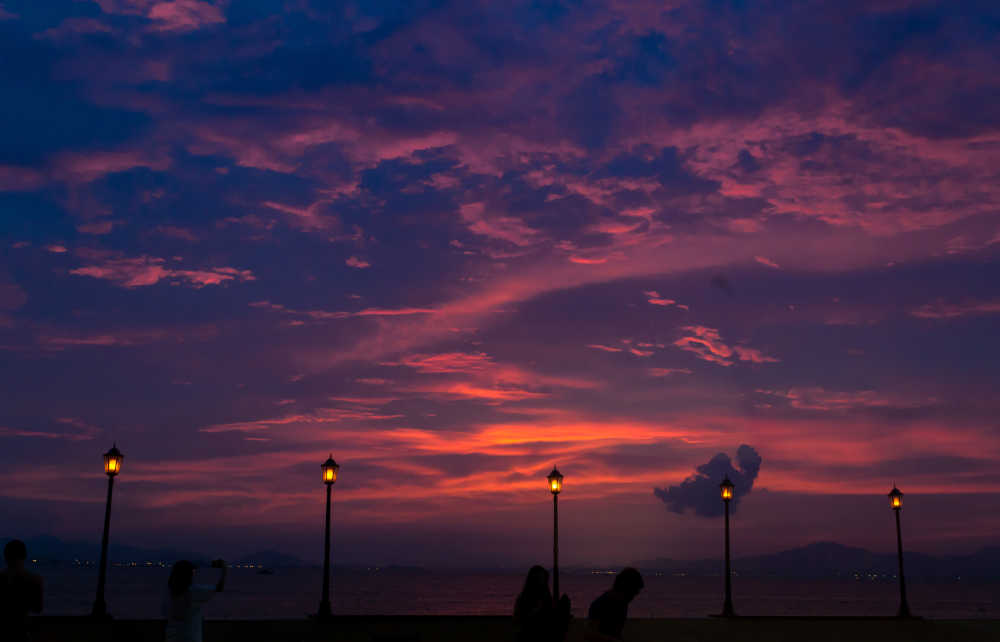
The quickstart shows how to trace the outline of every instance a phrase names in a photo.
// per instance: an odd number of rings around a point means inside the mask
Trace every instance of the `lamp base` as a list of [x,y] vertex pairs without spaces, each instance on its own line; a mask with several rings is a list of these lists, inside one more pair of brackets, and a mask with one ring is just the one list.
[[109,620],[113,618],[107,610],[106,603],[102,601],[96,601],[93,606],[90,614],[92,618]]
[[730,618],[737,617],[732,602],[728,599],[726,599],[721,613],[715,617]]

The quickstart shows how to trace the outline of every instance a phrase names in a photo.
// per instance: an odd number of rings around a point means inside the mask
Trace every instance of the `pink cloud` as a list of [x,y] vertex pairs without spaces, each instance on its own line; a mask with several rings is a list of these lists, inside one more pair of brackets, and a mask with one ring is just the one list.
[[[407,307],[401,308],[367,308],[357,311],[300,310],[288,308],[283,305],[264,300],[249,303],[250,307],[266,309],[315,321],[322,321],[344,319],[358,317],[403,317],[417,315],[431,315],[436,313],[436,309],[428,308]],[[302,324],[298,321],[294,323]]]
[[351,267],[358,269],[363,269],[368,268],[372,265],[369,262],[358,258],[359,257],[352,256],[345,260],[345,264]]
[[334,424],[344,422],[367,421],[381,421],[402,418],[400,414],[384,414],[365,409],[320,408],[308,413],[294,414],[273,418],[209,425],[198,430],[204,433],[250,432],[257,432],[286,427],[292,429],[315,424]]
[[606,258],[590,258],[578,256],[570,256],[568,260],[576,264],[591,265],[598,265],[606,263],[608,259]]
[[209,3],[198,0],[173,0],[166,2],[160,2],[150,7],[147,16],[154,21],[155,28],[161,31],[170,31],[179,32],[195,30],[210,25],[224,23],[225,18],[219,8]]
[[648,368],[647,373],[653,377],[665,377],[674,374],[692,374],[692,370],[684,368]]
[[786,400],[790,406],[798,409],[826,411],[840,411],[858,408],[914,408],[929,405],[936,402],[935,398],[905,399],[881,394],[873,390],[843,391],[833,391],[820,387],[791,387],[787,391],[773,390],[760,390],[756,392]]
[[648,291],[644,291],[643,293],[647,298],[648,303],[654,305],[667,307],[668,306],[675,305],[679,308],[687,309],[687,306],[678,305],[675,300],[662,297],[657,291],[652,290]]
[[754,260],[758,263],[765,266],[776,269],[780,269],[780,266],[775,262],[765,257],[761,256],[754,256]]
[[8,277],[2,272],[0,272],[0,310],[15,310],[21,307],[27,300],[27,296],[23,289],[17,283],[8,280]]
[[45,330],[39,333],[36,339],[37,344],[46,350],[56,351],[70,348],[93,347],[128,347],[144,345],[164,341],[170,341],[179,343],[187,341],[202,341],[214,338],[219,334],[214,324],[163,328],[121,329],[88,333],[84,332],[63,332],[52,330]]
[[66,253],[67,249],[65,246],[57,244],[47,245],[45,249],[49,252],[59,254]]
[[753,363],[778,363],[781,359],[765,355],[759,350],[737,345],[733,345],[732,349],[735,355],[742,361],[747,361]]
[[36,189],[45,183],[45,178],[43,174],[36,170],[21,167],[0,165],[0,191],[28,191]]
[[156,4],[157,0],[94,0],[101,8],[103,12],[110,14],[144,15],[152,5]]
[[774,363],[781,360],[763,354],[759,350],[738,345],[730,346],[725,343],[716,329],[703,326],[687,326],[681,329],[691,335],[677,340],[673,345],[695,354],[698,358],[724,366],[731,366],[737,361],[745,361],[753,363]]
[[485,204],[481,202],[464,204],[460,208],[460,216],[471,232],[493,239],[505,241],[520,247],[531,245],[537,242],[540,238],[540,233],[526,225],[522,220],[512,216],[498,215],[487,215]]
[[76,229],[82,234],[97,235],[105,235],[111,233],[114,223],[111,221],[100,221],[98,222],[84,223],[77,225]]
[[153,228],[153,232],[168,238],[193,242],[197,242],[201,239],[189,229],[168,225],[160,225]]
[[492,404],[516,401],[544,399],[550,397],[551,393],[535,391],[514,385],[503,385],[487,386],[466,382],[434,384],[419,388],[420,392],[436,397],[459,399],[480,400]]
[[528,400],[538,400],[553,396],[552,388],[594,389],[598,385],[594,382],[578,378],[552,376],[536,373],[515,365],[497,363],[486,353],[470,353],[453,352],[449,353],[405,355],[395,362],[384,362],[379,365],[410,367],[423,374],[443,376],[431,383],[421,383],[397,389],[431,398],[479,400],[491,405]]
[[927,319],[950,319],[964,317],[1000,313],[1000,300],[982,301],[971,300],[960,303],[949,303],[943,300],[939,300],[932,303],[928,303],[910,311],[911,316]]
[[[124,336],[120,334],[96,334],[94,335],[73,337],[63,336],[53,336],[43,337],[40,341],[43,345],[59,349],[66,347],[89,346],[98,346],[102,347],[115,346],[131,346],[148,341],[139,341],[134,337]],[[158,335],[148,335],[145,338],[154,340],[163,334]]]
[[340,218],[327,212],[332,200],[319,200],[304,208],[292,206],[272,201],[266,201],[262,204],[271,209],[290,215],[293,225],[305,230],[323,230],[336,228],[340,226]]
[[430,308],[425,308],[408,307],[404,308],[366,308],[353,314],[353,316],[365,317],[366,316],[406,316],[415,315],[434,314],[437,310]]
[[139,151],[127,150],[118,151],[94,151],[86,153],[70,152],[59,154],[54,160],[51,174],[52,178],[71,183],[86,183],[97,180],[105,175],[127,171],[139,167],[143,167],[158,171],[164,171],[170,167],[170,160],[168,156],[150,154],[148,150]]
[[163,258],[144,256],[129,258],[107,258],[99,263],[69,270],[71,274],[107,280],[126,288],[151,286],[161,281],[184,282],[197,288],[209,285],[219,285],[230,281],[237,282],[256,280],[250,270],[242,270],[230,267],[222,267],[199,270],[186,270],[167,267]]
[[417,354],[407,355],[394,362],[386,362],[381,365],[402,366],[409,367],[423,373],[461,373],[480,372],[494,365],[493,359],[484,353],[470,353],[450,352],[452,353],[428,354]]
[[[401,397],[395,396],[369,397],[362,397],[356,396],[352,397],[336,396],[332,396],[329,400],[349,404],[363,406],[381,406],[401,399]],[[295,400],[283,400],[293,404]]]
[[58,26],[48,29],[37,34],[35,38],[57,40],[81,34],[109,33],[113,32],[110,26],[94,18],[67,18],[61,22]]
[[69,417],[67,418],[58,418],[54,421],[59,425],[51,430],[40,430],[18,429],[0,426],[0,437],[22,437],[52,439],[64,439],[70,441],[85,441],[94,439],[102,430],[77,418]]
[[612,353],[622,352],[623,349],[615,347],[608,346],[601,344],[588,344],[586,347],[593,349],[599,350]]

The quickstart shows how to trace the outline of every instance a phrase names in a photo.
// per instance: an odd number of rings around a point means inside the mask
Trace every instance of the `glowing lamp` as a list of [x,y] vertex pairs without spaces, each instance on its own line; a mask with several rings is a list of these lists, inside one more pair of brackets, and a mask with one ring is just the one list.
[[335,483],[337,479],[337,474],[340,466],[334,461],[331,454],[328,459],[321,465],[324,483],[331,485]]
[[727,476],[720,485],[721,497],[723,501],[728,502],[733,498],[734,494],[734,484],[729,480]]
[[891,508],[897,510],[901,509],[903,493],[894,485],[893,489],[892,489],[888,495],[890,502]]
[[104,472],[110,477],[114,477],[120,472],[123,458],[123,455],[113,443],[113,447],[103,455],[104,467]]
[[547,477],[549,488],[553,495],[558,495],[561,491],[564,477],[555,466]]

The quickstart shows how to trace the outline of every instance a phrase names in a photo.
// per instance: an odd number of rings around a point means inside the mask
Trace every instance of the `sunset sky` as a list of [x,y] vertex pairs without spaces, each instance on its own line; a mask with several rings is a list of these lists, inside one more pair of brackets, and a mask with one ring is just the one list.
[[[323,490],[319,466],[330,453],[342,466],[334,492],[334,563],[402,563],[461,566],[549,561],[552,502],[543,478],[555,463],[566,477],[560,508],[564,564],[616,563],[654,557],[694,558],[721,554],[721,519],[712,514],[720,470],[743,479],[732,537],[736,557],[825,540],[890,552],[896,536],[886,496],[894,481],[905,492],[904,539],[909,548],[935,553],[968,552],[1000,539],[1000,76],[998,3],[901,0],[766,2],[672,0],[492,2],[269,0],[0,0],[0,536],[47,534],[96,541],[100,536],[105,484],[100,455],[115,442],[126,455],[115,498],[112,540],[142,546],[176,546],[228,556],[268,547],[316,560],[322,553]],[[714,458],[702,480],[679,486]]]

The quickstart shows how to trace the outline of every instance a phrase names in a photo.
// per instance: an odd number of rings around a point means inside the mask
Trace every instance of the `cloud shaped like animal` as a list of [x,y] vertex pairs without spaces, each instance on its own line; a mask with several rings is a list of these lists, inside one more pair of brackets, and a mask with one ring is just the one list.
[[744,444],[737,451],[737,468],[733,466],[731,458],[725,453],[718,453],[712,459],[696,468],[696,473],[690,476],[678,485],[667,488],[654,488],[654,494],[665,503],[670,511],[681,514],[690,509],[698,516],[713,517],[723,514],[723,506],[720,496],[719,485],[726,476],[735,486],[733,504],[738,505],[742,497],[749,494],[761,467],[762,459],[758,452],[752,447]]

